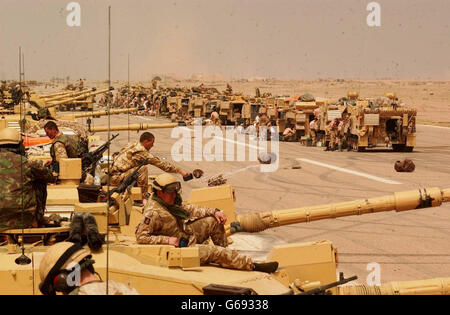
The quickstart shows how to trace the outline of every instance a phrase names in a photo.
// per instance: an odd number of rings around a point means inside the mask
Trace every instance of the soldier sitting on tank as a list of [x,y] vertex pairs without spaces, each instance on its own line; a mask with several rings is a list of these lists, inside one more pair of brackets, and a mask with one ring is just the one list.
[[[202,265],[213,263],[225,268],[244,270],[253,270],[271,273],[276,271],[278,267],[278,262],[256,263],[249,257],[240,254],[236,251],[225,248],[228,244],[224,226],[227,219],[225,214],[220,210],[183,203],[180,193],[182,184],[169,174],[162,174],[157,177],[152,184],[153,195],[145,206],[143,212],[143,216],[136,229],[137,244],[163,244],[178,247],[197,246],[199,249],[200,261]],[[210,237],[214,245],[206,245]]]
[[59,164],[61,159],[70,158],[79,158],[83,151],[87,151],[87,148],[82,149],[81,146],[86,145],[79,140],[77,136],[66,135],[60,132],[58,127],[54,121],[50,121],[45,124],[44,129],[46,134],[49,138],[53,140],[50,150],[52,161],[47,163],[52,165],[53,169],[56,173],[59,173]]
[[94,268],[95,263],[90,252],[85,249],[80,245],[69,242],[61,242],[50,247],[45,254],[40,262],[39,271],[41,282],[39,286],[40,291],[45,295],[54,295],[59,292],[65,295],[138,295],[138,293],[135,289],[114,281],[103,282],[101,278]]
[[[149,132],[144,132],[140,137],[139,142],[131,143],[122,149],[115,157],[109,173],[111,185],[119,186],[123,180],[133,173],[136,169],[143,161],[148,160],[148,164],[155,166],[168,173],[178,173],[184,177],[182,178],[187,178],[191,176],[191,174],[167,162],[163,162],[158,158],[153,156],[149,151],[153,146],[155,141],[155,138],[153,134]],[[148,167],[141,167],[139,171],[138,181],[137,185],[142,188],[142,199],[145,206],[148,198]]]
[[19,131],[10,128],[0,129],[0,231],[10,229],[39,227],[45,223],[44,216],[47,194],[46,184],[55,181],[50,171],[41,164],[28,161],[25,155],[25,150],[22,143]]

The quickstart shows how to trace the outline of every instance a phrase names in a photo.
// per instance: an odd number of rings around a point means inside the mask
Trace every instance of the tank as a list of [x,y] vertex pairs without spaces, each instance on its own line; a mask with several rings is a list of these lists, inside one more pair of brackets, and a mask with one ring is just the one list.
[[[91,212],[96,218],[100,232],[105,232],[109,221],[109,248],[93,255],[96,269],[104,280],[107,272],[110,280],[119,281],[137,289],[142,294],[162,294],[195,295],[245,292],[249,294],[271,295],[276,294],[301,294],[372,295],[387,294],[391,295],[414,294],[450,294],[450,278],[443,278],[385,283],[376,287],[361,285],[343,284],[355,278],[336,277],[338,262],[338,252],[331,241],[319,241],[273,246],[266,259],[279,261],[279,269],[274,274],[267,274],[254,271],[241,271],[221,268],[214,266],[200,266],[198,248],[176,248],[164,245],[135,245],[134,240],[134,230],[142,215],[142,209],[132,205],[132,193],[128,192],[113,199],[113,205],[108,213],[106,203],[75,204],[73,212]],[[277,210],[257,216],[264,222],[263,228],[329,218],[394,210],[399,211],[415,210],[428,207],[436,207],[450,200],[450,189],[428,188],[415,191],[399,192],[389,196],[304,208],[285,210]],[[16,243],[22,233],[21,229],[5,231],[0,234],[8,239],[0,246],[0,294],[39,294],[39,265],[48,245],[66,237],[70,227],[65,226],[56,228],[36,229],[24,229],[25,238],[35,236],[38,241],[26,246],[25,253],[32,261],[26,265],[18,265],[14,262],[20,254],[20,249]],[[203,188],[193,190],[189,199],[191,203],[224,209],[230,219],[234,216],[234,190],[229,184],[215,187]],[[235,221],[246,227],[242,216],[237,216]],[[105,218],[109,212],[109,219]]]

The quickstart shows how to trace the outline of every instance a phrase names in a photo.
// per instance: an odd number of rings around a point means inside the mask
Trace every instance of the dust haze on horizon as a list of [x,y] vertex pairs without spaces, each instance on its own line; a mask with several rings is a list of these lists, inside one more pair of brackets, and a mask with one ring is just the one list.
[[397,79],[450,79],[450,0],[377,0],[381,7],[381,27],[369,27],[365,21],[369,13],[366,8],[370,0],[129,0],[113,0],[77,0],[81,7],[81,27],[69,27],[66,23],[68,0],[1,0],[0,21],[0,79],[18,79],[18,49],[20,45],[25,56],[26,79],[45,80],[55,77],[85,78],[89,80],[106,80],[108,75],[108,6],[111,5],[112,19],[112,39],[111,80],[127,80],[127,58],[130,53],[130,79],[134,81],[149,80],[155,74],[174,74],[188,79],[192,74],[220,74],[227,78],[273,77],[283,79],[345,78],[370,79],[392,78]]

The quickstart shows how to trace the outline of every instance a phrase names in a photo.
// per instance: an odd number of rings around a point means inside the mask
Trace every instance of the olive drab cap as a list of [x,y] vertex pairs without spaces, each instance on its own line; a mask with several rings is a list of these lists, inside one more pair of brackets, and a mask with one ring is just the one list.
[[[61,242],[54,245],[49,248],[41,261],[39,268],[39,272],[41,281],[44,282],[48,275],[52,269],[60,259],[70,248],[74,246],[74,243],[68,242]],[[90,251],[83,249],[85,248],[80,247],[80,249],[74,252],[66,261],[61,267],[60,270],[67,268],[68,265],[73,262],[78,263],[82,261],[85,258],[91,255]]]
[[9,144],[19,144],[21,140],[21,136],[19,131],[15,129],[7,128],[3,128],[5,129],[0,129],[0,145]]

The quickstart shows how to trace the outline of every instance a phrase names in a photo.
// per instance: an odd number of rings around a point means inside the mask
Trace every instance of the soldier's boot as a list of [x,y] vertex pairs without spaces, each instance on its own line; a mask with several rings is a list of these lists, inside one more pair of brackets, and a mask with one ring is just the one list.
[[343,152],[342,145],[343,144],[339,144],[338,146],[338,150],[341,152]]
[[271,273],[275,272],[278,268],[278,262],[274,261],[276,262],[257,263],[254,263],[253,266],[253,270],[267,273]]

